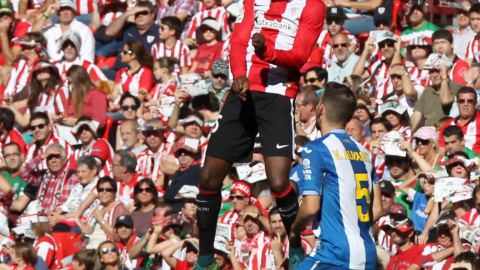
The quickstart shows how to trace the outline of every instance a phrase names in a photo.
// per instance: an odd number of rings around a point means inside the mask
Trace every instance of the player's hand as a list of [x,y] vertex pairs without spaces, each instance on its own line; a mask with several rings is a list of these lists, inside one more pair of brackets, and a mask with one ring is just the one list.
[[255,49],[255,53],[261,58],[262,58],[265,51],[265,36],[259,33],[255,33],[252,37],[252,44]]
[[247,100],[246,99],[247,93],[249,90],[249,82],[247,77],[245,76],[240,76],[234,80],[232,87],[233,92],[243,101]]

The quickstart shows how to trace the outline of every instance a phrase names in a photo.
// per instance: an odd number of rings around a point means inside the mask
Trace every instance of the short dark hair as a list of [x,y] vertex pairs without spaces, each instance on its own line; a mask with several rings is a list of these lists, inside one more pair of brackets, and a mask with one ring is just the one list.
[[295,144],[302,147],[306,145],[307,143],[311,141],[309,137],[301,135],[297,135],[294,139]]
[[19,152],[21,152],[21,148],[20,145],[14,142],[9,142],[11,143],[8,143],[4,145],[3,144],[2,151],[7,147],[12,146],[16,146]]
[[76,121],[76,125],[77,124],[81,121],[90,121],[94,120],[89,116],[83,115]]
[[459,89],[456,96],[457,100],[459,99],[459,95],[461,94],[472,93],[474,97],[475,102],[477,102],[477,95],[476,90],[471,87],[465,87],[466,86],[459,88]]
[[393,128],[391,124],[386,118],[382,117],[378,117],[371,120],[370,125],[370,131],[372,131],[372,126],[375,124],[383,124],[387,130],[387,132],[391,131]]
[[136,210],[140,209],[141,207],[141,203],[138,197],[139,190],[143,184],[147,184],[153,190],[152,195],[152,201],[155,206],[155,208],[158,204],[158,191],[152,179],[148,178],[143,178],[136,183],[134,187],[134,205]]
[[85,165],[87,166],[89,170],[92,170],[97,167],[97,163],[96,162],[95,157],[87,155],[85,155],[80,157],[79,157],[76,162],[76,166]]
[[309,69],[305,72],[305,75],[310,72],[313,71],[315,72],[319,81],[321,81],[325,79],[325,82],[329,81],[328,80],[328,71],[321,67],[313,67]]
[[192,102],[192,108],[196,110],[205,109],[209,110],[213,112],[216,112],[220,110],[220,104],[214,93],[210,93],[208,94],[200,95],[193,97]]
[[114,153],[120,156],[120,165],[126,167],[128,172],[135,172],[137,164],[137,160],[135,155],[130,151],[126,150],[118,150]]
[[175,30],[175,36],[178,40],[179,39],[182,32],[182,28],[183,28],[182,22],[178,17],[174,16],[168,16],[161,19],[161,23],[166,25],[168,27],[173,30]]
[[[309,85],[300,92],[304,94],[303,103],[304,105],[309,104],[313,104],[315,108],[318,104],[320,99],[316,92],[317,89],[319,88],[312,85]],[[313,87],[308,87],[308,86],[312,86]]]
[[3,128],[9,132],[9,131],[13,129],[14,125],[15,116],[13,112],[10,109],[6,108],[0,108],[0,123],[3,123]]
[[[477,259],[477,254],[471,251],[466,250],[455,256],[455,262],[467,262],[473,265],[473,264]],[[479,268],[475,268],[473,269],[477,269]]]
[[476,13],[480,14],[480,3],[476,2],[478,3],[473,4],[469,10],[468,13],[469,17],[472,13]]
[[278,207],[274,207],[270,210],[269,215],[269,220],[270,222],[270,217],[275,214],[280,214],[279,209]]
[[356,109],[357,100],[354,94],[351,89],[347,86],[336,82],[330,82],[325,84],[325,90],[322,95],[319,105],[322,104],[325,106],[324,112],[323,112],[328,120],[340,125],[344,127],[349,122],[353,115]]
[[74,255],[74,260],[78,261],[79,264],[85,264],[87,270],[88,269],[94,269],[95,264],[95,260],[96,256],[95,257],[96,250],[92,249],[84,249],[77,251]]
[[137,98],[139,97],[134,96],[131,94],[129,93],[131,92],[127,92],[123,94],[120,99],[120,103],[118,104],[122,105],[125,99],[130,98],[132,98],[134,100],[135,104],[137,107],[138,108],[140,107],[141,103],[139,99]]
[[446,39],[449,43],[453,43],[453,36],[450,31],[449,31],[445,29],[440,29],[436,31],[432,34],[432,42],[435,42],[435,40],[440,39]]
[[447,127],[443,130],[443,136],[445,137],[449,137],[451,136],[456,135],[459,140],[463,139],[464,137],[464,135],[462,129],[456,125],[451,125]]
[[156,18],[157,12],[157,6],[152,4],[150,1],[142,0],[138,2],[137,2],[135,6],[144,7],[145,7],[149,8],[150,12],[155,14],[155,18]]
[[47,125],[48,123],[49,125],[50,121],[48,115],[44,112],[35,112],[31,114],[30,122],[31,124],[33,120],[40,119],[44,119]]
[[96,189],[100,188],[100,185],[106,183],[110,183],[110,184],[114,190],[115,195],[117,192],[117,186],[116,181],[112,178],[108,176],[106,176],[101,178],[100,178],[97,183],[96,187],[98,188]]

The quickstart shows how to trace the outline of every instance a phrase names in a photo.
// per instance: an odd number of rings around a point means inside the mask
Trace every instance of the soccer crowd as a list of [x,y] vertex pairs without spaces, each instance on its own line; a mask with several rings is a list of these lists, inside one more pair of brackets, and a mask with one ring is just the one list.
[[[195,269],[199,251],[196,199],[200,177],[210,134],[216,131],[216,123],[233,80],[230,68],[230,40],[236,23],[243,20],[242,4],[231,0],[188,0],[152,1],[108,0],[94,1],[76,0],[16,1],[0,0],[1,67],[0,72],[0,269]],[[370,151],[381,194],[371,198],[375,222],[372,227],[377,249],[377,269],[480,269],[480,192],[478,164],[480,149],[480,114],[477,110],[480,91],[480,3],[460,0],[455,7],[455,30],[443,29],[428,21],[428,6],[412,2],[406,4],[404,29],[395,26],[392,1],[323,1],[327,7],[325,25],[307,62],[298,72],[301,87],[294,101],[295,148],[290,180],[301,202],[307,164],[302,161],[304,145],[322,136],[317,119],[317,107],[327,82],[346,84],[355,93],[358,103],[353,117],[346,125],[346,132]],[[236,163],[223,181],[222,198],[214,244],[217,269],[288,269],[289,237],[267,182],[261,138],[256,138],[251,163]],[[319,230],[313,221],[301,234],[302,247],[307,255],[321,247],[316,240]],[[261,27],[290,31],[291,24],[254,17]],[[365,160],[365,156],[345,152],[344,157],[353,160]],[[358,11],[356,18],[345,12],[344,7]],[[302,12],[291,6],[289,13]]]

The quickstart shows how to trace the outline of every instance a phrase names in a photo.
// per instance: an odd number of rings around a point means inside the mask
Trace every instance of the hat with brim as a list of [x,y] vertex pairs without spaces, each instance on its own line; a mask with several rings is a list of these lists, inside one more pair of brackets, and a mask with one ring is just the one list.
[[185,199],[196,199],[196,197],[199,193],[199,190],[197,186],[193,185],[183,185],[178,192],[176,198]]
[[389,101],[391,102],[387,102],[382,108],[382,110],[381,114],[383,115],[387,112],[391,111],[396,113],[400,115],[402,115],[406,112],[407,108],[407,107],[400,103],[395,101]]
[[200,152],[199,147],[199,140],[195,138],[190,138],[186,136],[184,136],[179,140],[177,142],[173,148],[173,152],[175,153],[180,150],[183,149],[196,154]]
[[30,224],[26,223],[23,223],[13,228],[12,231],[15,235],[22,235],[27,238],[34,239],[36,238],[34,234]]
[[61,3],[61,7],[68,7],[74,10],[75,12],[76,10],[76,6],[74,1],[72,0],[59,0],[58,3]]
[[389,8],[384,6],[380,6],[376,8],[375,7],[373,18],[374,16],[374,22],[381,21],[391,21],[393,18],[392,12],[391,8]]
[[403,219],[405,220],[391,222],[387,224],[381,226],[381,228],[385,231],[397,230],[398,231],[402,233],[405,233],[414,230],[414,227],[410,225],[408,219]]
[[46,68],[53,69],[51,70],[55,69],[58,70],[57,67],[56,67],[51,64],[47,62],[40,61],[36,63],[33,68],[32,71],[36,71]]
[[331,7],[327,8],[327,12],[326,17],[327,20],[332,19],[341,19],[343,20],[348,19],[345,12],[343,8],[338,6],[333,6],[335,7]]
[[199,246],[197,242],[191,239],[186,239],[183,245],[185,247],[189,246],[193,247],[196,251],[198,254],[199,250]]
[[63,32],[61,39],[61,43],[60,46],[58,50],[61,51],[64,45],[67,41],[71,41],[74,45],[76,50],[79,51],[81,47],[81,38],[79,34],[76,31],[70,30]]
[[223,236],[217,235],[214,239],[214,249],[224,253],[226,254],[230,254],[230,250],[229,252],[226,247],[229,243],[228,239],[227,238]]
[[81,121],[79,122],[72,128],[71,133],[76,137],[80,135],[79,130],[80,130],[82,126],[84,126],[88,127],[93,134],[96,135],[97,130],[99,126],[99,122],[95,121],[96,120],[92,120],[90,121]]
[[0,2],[0,13],[13,13],[14,11],[12,2],[7,0],[3,0],[1,1]]
[[434,127],[430,126],[425,126],[418,129],[415,133],[413,137],[416,138],[423,140],[428,140],[432,139],[433,140],[438,141],[439,137]]
[[383,193],[385,193],[389,195],[393,195],[395,193],[395,189],[391,181],[385,180],[383,180],[379,182],[381,189],[382,194]]
[[124,225],[128,227],[132,227],[134,226],[134,222],[131,216],[129,215],[123,215],[118,217],[115,223],[115,227],[120,227],[118,226]]
[[376,35],[376,42],[377,44],[382,42],[385,41],[390,40],[396,42],[397,42],[397,39],[395,39],[394,34],[393,32],[386,30],[377,30],[379,31],[375,31]]
[[475,162],[472,161],[462,156],[456,156],[454,157],[449,159],[443,162],[443,164],[445,167],[449,167],[455,164],[459,164],[458,163],[462,164],[463,167],[470,169],[474,166],[475,166]]
[[198,118],[196,117],[189,117],[187,118],[181,119],[178,121],[178,125],[184,126],[189,124],[193,124],[194,123],[201,127],[203,127],[204,122]]
[[203,20],[201,24],[201,27],[208,27],[218,32],[220,29],[220,23],[215,19],[211,18],[207,18]]

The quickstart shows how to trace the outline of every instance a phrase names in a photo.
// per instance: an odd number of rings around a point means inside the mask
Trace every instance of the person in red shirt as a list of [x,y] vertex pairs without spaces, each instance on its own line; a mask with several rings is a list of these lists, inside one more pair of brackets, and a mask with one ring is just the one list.
[[15,270],[19,269],[26,270],[35,270],[33,265],[37,258],[35,251],[31,244],[25,243],[16,243],[13,248],[11,256],[12,262],[7,264],[0,264],[0,269],[10,269]]
[[413,240],[415,233],[413,222],[407,218],[401,221],[395,221],[383,226],[381,228],[391,236],[393,243],[399,245],[399,252],[395,255],[391,257],[388,265],[386,269],[389,270],[402,270],[406,269],[413,270],[421,270],[420,262],[420,258],[423,248],[415,244]]
[[119,251],[121,263],[130,269],[139,268],[143,260],[142,257],[135,259],[131,259],[129,255],[129,251],[131,247],[140,241],[140,238],[134,233],[135,229],[133,220],[130,215],[122,215],[117,218],[115,225],[115,233],[120,240],[115,243]]
[[448,30],[444,29],[436,30],[432,35],[432,41],[434,46],[435,52],[443,54],[453,63],[453,67],[450,70],[448,75],[451,81],[461,84],[465,87],[466,83],[464,77],[464,72],[470,68],[470,65],[466,62],[453,53],[453,47],[454,47],[452,34]]
[[14,143],[18,144],[23,155],[27,155],[27,146],[25,141],[19,131],[17,131],[14,127],[15,114],[11,110],[7,108],[0,108],[0,165],[2,164],[5,165],[3,159],[3,148],[6,144],[10,143]]
[[217,40],[217,35],[221,27],[219,22],[215,19],[211,17],[208,17],[203,20],[200,28],[203,34],[203,40],[206,41],[198,46],[196,57],[193,60],[190,70],[191,74],[192,72],[199,73],[203,75],[203,73],[210,70],[212,65],[215,60],[221,58],[222,49],[224,43]]

